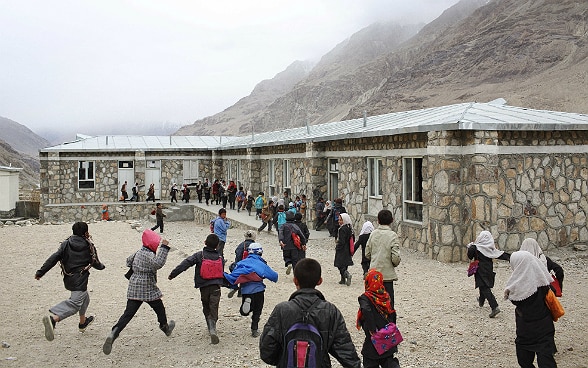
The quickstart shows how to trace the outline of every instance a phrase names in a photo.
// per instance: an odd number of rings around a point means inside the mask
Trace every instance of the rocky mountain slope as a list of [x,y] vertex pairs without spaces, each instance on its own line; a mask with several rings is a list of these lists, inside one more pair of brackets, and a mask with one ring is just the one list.
[[39,150],[49,146],[49,142],[39,136],[23,125],[9,119],[0,116],[0,165],[23,168],[20,175],[20,186],[24,189],[33,189],[38,187],[39,181],[39,171],[40,165],[38,155]]
[[[588,2],[569,0],[462,0],[425,27],[375,24],[357,33],[333,49],[305,76],[289,88],[283,84],[283,93],[260,101],[253,93],[222,112],[180,129],[176,134],[247,134],[253,131],[266,131],[360,117],[364,111],[372,115],[471,101],[489,101],[502,96],[511,105],[541,109],[588,113]],[[247,101],[248,110],[240,108],[242,101]],[[275,79],[264,83],[280,83]]]

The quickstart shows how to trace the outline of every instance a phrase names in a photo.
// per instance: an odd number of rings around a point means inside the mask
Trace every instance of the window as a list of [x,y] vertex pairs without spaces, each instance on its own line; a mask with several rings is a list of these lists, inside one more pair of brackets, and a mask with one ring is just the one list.
[[421,222],[423,218],[422,185],[422,158],[404,158],[403,165],[403,208],[404,220],[408,221]]
[[199,178],[199,164],[198,160],[183,160],[183,184],[197,183]]
[[290,167],[290,160],[287,159],[283,161],[283,183],[284,191],[285,191],[290,188],[291,184]]
[[121,169],[131,169],[135,166],[133,166],[134,162],[132,161],[119,161],[118,164],[118,168]]
[[236,173],[234,178],[235,182],[238,186],[241,186],[242,185],[241,180],[242,180],[241,173],[241,160],[236,160]]
[[276,193],[275,174],[275,161],[271,160],[269,160],[268,167],[268,171],[269,191],[269,195],[273,197]]
[[94,161],[79,161],[78,168],[78,189],[95,189],[95,182]]
[[329,159],[329,191],[328,195],[331,200],[333,200],[338,197],[338,182],[339,166],[338,159]]
[[368,195],[371,197],[377,197],[381,198],[383,193],[382,190],[382,180],[381,176],[383,171],[383,162],[381,158],[368,158]]

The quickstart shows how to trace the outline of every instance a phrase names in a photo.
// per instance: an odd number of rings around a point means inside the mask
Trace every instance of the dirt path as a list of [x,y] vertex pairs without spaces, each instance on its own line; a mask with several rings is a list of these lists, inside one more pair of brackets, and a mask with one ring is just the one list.
[[[39,281],[34,280],[34,274],[44,261],[71,232],[71,225],[37,225],[25,227],[5,226],[0,229],[3,253],[0,262],[4,277],[0,287],[1,340],[11,346],[0,350],[0,367],[138,367],[267,367],[259,358],[258,339],[250,337],[249,318],[239,316],[240,299],[228,299],[223,288],[219,326],[220,345],[210,345],[197,291],[193,286],[193,270],[189,270],[172,281],[167,280],[167,275],[186,256],[202,248],[208,229],[191,223],[166,223],[166,235],[173,249],[159,276],[168,316],[178,324],[171,337],[166,337],[158,328],[155,316],[147,305],[143,306],[115,343],[111,355],[105,356],[101,350],[105,337],[124,309],[126,300],[125,258],[140,246],[140,233],[123,222],[102,222],[89,225],[101,259],[108,267],[103,271],[93,271],[90,280],[91,303],[88,313],[96,316],[96,320],[83,335],[77,331],[77,317],[72,317],[58,324],[55,341],[45,341],[41,319],[49,307],[66,298],[69,294],[63,287],[58,266]],[[477,291],[473,287],[473,279],[466,277],[466,264],[444,264],[428,259],[423,255],[402,249],[402,262],[398,269],[400,279],[395,285],[399,327],[405,339],[399,347],[399,357],[402,367],[516,367],[514,344],[514,305],[501,299],[503,287],[511,271],[507,262],[496,263],[497,282],[494,291],[503,312],[494,319],[488,318],[489,307],[479,308],[476,301]],[[588,278],[587,255],[565,249],[547,254],[559,261],[566,273],[562,302],[567,313],[556,325],[557,362],[559,367],[588,367]],[[324,283],[318,289],[342,311],[359,352],[363,339],[363,333],[355,329],[357,298],[363,291],[359,254],[355,256],[356,264],[350,269],[354,277],[351,287],[338,285],[338,271],[332,266],[334,247],[331,239],[310,241],[308,256],[319,260],[323,267]],[[267,282],[266,302],[261,322],[263,326],[275,304],[286,299],[295,290],[291,276],[286,276],[275,235],[263,233],[257,239],[264,247],[264,258],[281,275],[277,284]],[[235,247],[242,239],[242,230],[230,229],[227,250],[230,260]],[[333,359],[333,366],[339,366]]]

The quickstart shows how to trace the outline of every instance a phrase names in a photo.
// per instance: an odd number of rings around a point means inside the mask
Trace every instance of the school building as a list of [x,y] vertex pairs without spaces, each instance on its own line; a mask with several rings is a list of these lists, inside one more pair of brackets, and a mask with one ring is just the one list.
[[[544,249],[588,242],[588,115],[512,107],[501,99],[486,103],[465,103],[375,116],[237,137],[213,136],[80,136],[77,140],[41,150],[41,221],[66,221],[99,219],[101,203],[112,203],[110,216],[120,220],[144,218],[152,206],[144,203],[146,187],[155,184],[157,198],[167,203],[172,183],[194,183],[205,178],[234,180],[253,192],[281,196],[284,191],[307,195],[311,209],[319,196],[330,200],[341,196],[358,232],[365,220],[375,221],[378,210],[390,209],[395,217],[393,228],[398,232],[403,247],[427,253],[431,258],[446,262],[466,260],[466,246],[483,229],[491,230],[501,250],[516,251],[525,237],[536,238]],[[137,181],[141,186],[141,203],[118,203],[121,185],[126,180],[131,187]],[[308,211],[310,220],[314,218],[314,211]]]

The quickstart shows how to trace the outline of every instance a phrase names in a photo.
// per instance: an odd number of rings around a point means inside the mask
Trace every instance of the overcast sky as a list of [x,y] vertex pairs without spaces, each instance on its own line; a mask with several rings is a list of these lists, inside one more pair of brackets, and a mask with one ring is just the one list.
[[259,81],[271,78],[296,60],[315,60],[361,28],[381,19],[396,19],[404,23],[429,22],[458,0],[205,0],[125,0],[50,0],[0,0],[0,115],[18,122],[37,132],[44,131],[49,125],[59,129],[74,129],[82,133],[88,126],[137,123],[154,124],[165,122],[184,125],[223,110],[249,94]]

